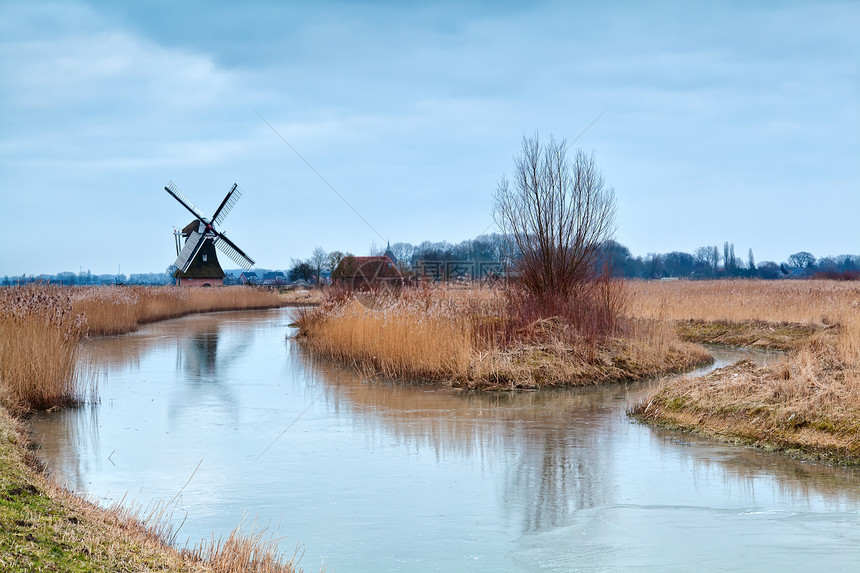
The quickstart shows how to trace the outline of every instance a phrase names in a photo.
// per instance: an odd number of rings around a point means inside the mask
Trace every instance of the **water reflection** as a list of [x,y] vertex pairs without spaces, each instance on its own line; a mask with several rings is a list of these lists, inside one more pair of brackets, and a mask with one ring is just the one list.
[[[110,500],[129,492],[153,499],[172,497],[200,461],[200,469],[182,496],[189,517],[182,532],[195,539],[228,533],[247,511],[280,526],[286,550],[303,541],[312,568],[315,557],[350,571],[421,570],[517,571],[646,566],[681,569],[744,538],[767,555],[792,535],[822,540],[841,557],[860,559],[860,532],[856,519],[859,491],[856,472],[644,427],[626,418],[625,411],[653,382],[538,392],[472,393],[428,384],[371,380],[348,368],[311,357],[293,340],[284,340],[290,316],[282,310],[197,316],[150,325],[131,335],[89,341],[87,353],[103,373],[100,406],[37,416],[32,426],[46,464],[72,489]],[[737,550],[747,569],[761,558]],[[722,363],[739,357],[729,352],[717,357]],[[673,544],[672,560],[666,561],[665,546]]]
[[[852,508],[860,499],[856,470],[806,462],[735,445],[726,445],[678,432],[644,428],[626,417],[628,407],[642,398],[656,382],[651,381],[620,385],[532,392],[472,392],[440,388],[425,384],[372,380],[342,366],[310,356],[300,345],[289,346],[294,365],[307,371],[309,378],[325,381],[324,391],[327,402],[337,411],[351,411],[355,426],[365,433],[390,435],[406,447],[432,450],[441,464],[453,457],[478,459],[483,466],[502,467],[505,475],[501,496],[504,514],[519,521],[522,534],[563,526],[579,511],[609,504],[619,489],[618,480],[637,480],[637,469],[653,451],[646,448],[627,451],[619,458],[619,442],[628,442],[631,434],[658,442],[658,456],[668,447],[694,478],[717,475],[725,493],[754,501],[762,487],[774,488],[773,495],[803,507],[822,500],[829,508]],[[768,364],[782,357],[778,352],[715,348],[716,368],[743,359]],[[666,475],[668,482],[678,478]]]

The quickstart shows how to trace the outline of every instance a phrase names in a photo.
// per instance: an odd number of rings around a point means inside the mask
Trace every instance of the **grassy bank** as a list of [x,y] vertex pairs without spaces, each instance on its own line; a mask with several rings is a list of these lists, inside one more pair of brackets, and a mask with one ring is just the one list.
[[817,340],[835,343],[838,336],[838,326],[833,324],[820,324],[777,322],[768,322],[761,320],[749,320],[734,322],[721,320],[717,321],[695,320],[675,320],[674,327],[681,339],[702,344],[712,344],[786,351],[798,350]]
[[[726,440],[737,441],[806,457],[824,459],[855,465],[860,464],[860,310],[860,286],[823,281],[771,282],[739,281],[728,285],[710,284],[717,292],[711,292],[701,283],[644,286],[651,301],[670,294],[690,306],[670,312],[681,330],[688,329],[690,338],[738,345],[775,347],[788,351],[785,360],[768,368],[758,368],[750,363],[739,363],[697,379],[681,378],[663,381],[632,413],[643,421],[692,431]],[[733,304],[742,306],[741,310],[726,308]],[[750,301],[761,306],[758,311]]]
[[611,381],[632,380],[685,370],[711,359],[700,346],[680,341],[671,328],[652,320],[628,318],[622,321],[612,335],[595,339],[584,337],[559,318],[540,319],[524,325],[513,323],[503,293],[496,290],[452,290],[437,288],[413,290],[406,289],[397,294],[335,296],[318,308],[304,312],[298,319],[299,340],[316,354],[353,364],[369,372],[394,377],[425,378],[470,388],[530,388],[594,384]]
[[289,573],[297,570],[288,557],[277,552],[274,542],[257,534],[245,535],[238,529],[226,540],[201,544],[189,549],[178,549],[165,542],[171,531],[157,518],[143,522],[126,508],[103,509],[60,488],[35,467],[19,422],[0,409],[0,571],[121,572],[163,571],[205,573]]
[[291,559],[277,552],[276,543],[259,532],[245,535],[238,529],[227,538],[180,550],[169,545],[170,533],[162,513],[148,514],[142,521],[127,508],[102,509],[58,487],[37,469],[18,420],[30,410],[72,405],[86,400],[94,391],[86,371],[77,361],[78,342],[86,335],[134,331],[142,323],[197,312],[272,307],[294,302],[274,292],[241,288],[187,290],[166,287],[152,289],[129,287],[70,289],[40,285],[0,289],[0,571],[173,571],[282,573],[296,571]]

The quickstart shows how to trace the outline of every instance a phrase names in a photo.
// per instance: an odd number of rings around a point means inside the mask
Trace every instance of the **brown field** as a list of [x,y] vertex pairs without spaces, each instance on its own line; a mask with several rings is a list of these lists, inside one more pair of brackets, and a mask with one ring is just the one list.
[[799,280],[766,281],[762,280],[719,280],[713,281],[632,281],[627,284],[630,294],[630,313],[634,316],[662,320],[694,320],[738,322],[749,321],[782,322],[825,325],[840,322],[845,314],[857,311],[860,306],[860,283],[847,281]]
[[525,325],[518,325],[506,310],[504,295],[500,290],[426,288],[404,290],[397,294],[334,296],[319,308],[305,312],[298,320],[300,340],[316,354],[354,364],[370,373],[392,376],[433,379],[460,386],[480,388],[531,388],[561,385],[587,385],[605,382],[640,379],[670,372],[679,372],[710,360],[709,355],[699,346],[680,341],[670,326],[655,321],[632,318],[624,319],[613,335],[599,340],[586,339],[558,319],[537,320]]
[[750,364],[739,364],[715,372],[701,379],[680,378],[663,382],[648,399],[634,409],[634,414],[644,420],[695,431],[729,440],[736,440],[772,449],[791,451],[799,455],[856,464],[860,463],[860,304],[860,286],[851,283],[822,281],[738,281],[689,283],[680,282],[637,284],[638,312],[644,314],[660,312],[668,319],[719,321],[720,331],[735,329],[742,333],[752,320],[776,332],[795,333],[795,341],[783,362],[768,368],[757,368]]

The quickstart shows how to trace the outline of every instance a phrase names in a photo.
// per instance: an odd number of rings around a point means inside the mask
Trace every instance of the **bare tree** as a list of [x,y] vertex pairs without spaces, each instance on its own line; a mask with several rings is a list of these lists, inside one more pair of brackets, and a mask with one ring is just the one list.
[[565,140],[556,141],[553,137],[543,146],[536,135],[530,138],[523,137],[521,153],[516,157],[513,178],[502,177],[494,197],[494,217],[520,255],[515,264],[524,289],[539,297],[552,296],[566,297],[573,295],[596,276],[595,268],[602,243],[612,238],[614,232],[616,207],[614,189],[607,187],[592,155],[587,155],[579,148],[570,158]]
[[343,252],[336,250],[327,254],[326,257],[325,269],[332,275],[338,266],[345,255]]
[[319,285],[321,273],[327,262],[327,253],[322,247],[317,247],[312,251],[311,256],[308,260],[309,264],[314,268],[316,281]]
[[816,263],[816,258],[809,252],[802,251],[792,254],[788,259],[788,265],[792,268],[799,268],[804,269],[814,267]]
[[712,248],[711,257],[711,263],[713,270],[714,276],[717,276],[720,262],[721,258],[718,247],[715,244]]

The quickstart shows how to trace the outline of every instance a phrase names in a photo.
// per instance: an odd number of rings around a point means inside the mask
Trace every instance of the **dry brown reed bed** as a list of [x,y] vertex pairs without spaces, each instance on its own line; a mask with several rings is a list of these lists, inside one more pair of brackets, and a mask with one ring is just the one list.
[[35,286],[0,288],[0,405],[17,412],[71,404],[86,397],[87,392],[82,374],[78,369],[77,358],[78,345],[85,328],[84,318],[74,313],[69,292],[58,287]]
[[853,315],[860,311],[860,283],[819,280],[792,280],[774,281],[752,280],[722,280],[718,281],[672,281],[630,282],[630,311],[632,316],[665,321],[674,321],[679,334],[685,340],[704,343],[725,344],[739,346],[756,346],[781,350],[795,350],[818,338],[835,340],[839,333],[839,329],[854,320]]
[[261,290],[240,286],[217,288],[145,287],[86,287],[70,289],[74,313],[85,316],[88,335],[120,334],[133,331],[142,324],[195,313],[228,310],[243,310],[279,307],[293,300],[273,290]]
[[648,314],[649,305],[671,297],[681,303],[672,310],[658,309],[670,318],[718,321],[741,330],[751,321],[758,321],[777,331],[787,325],[798,333],[794,344],[785,345],[790,351],[783,362],[767,368],[756,368],[753,364],[743,363],[719,370],[703,378],[666,380],[633,413],[646,421],[692,430],[726,439],[738,440],[773,449],[793,451],[802,455],[860,464],[860,288],[855,284],[825,281],[729,281],[725,282],[637,284],[639,302],[638,313]]
[[805,324],[831,324],[839,321],[845,312],[860,308],[860,283],[841,281],[811,280],[787,280],[775,281],[753,280],[714,280],[710,281],[631,281],[628,285],[630,296],[629,312],[633,316],[661,320],[695,320],[740,322],[745,321],[787,322]]
[[714,372],[702,378],[682,378],[662,383],[654,394],[632,411],[643,420],[695,431],[724,439],[741,441],[770,449],[785,450],[806,457],[822,458],[856,465],[860,463],[860,381],[856,367],[845,362],[833,346],[816,347],[812,345],[799,351],[778,365],[761,369],[746,361]]
[[584,385],[612,381],[630,380],[685,370],[711,359],[701,347],[681,342],[671,329],[652,321],[629,319],[621,322],[611,336],[592,338],[582,336],[561,319],[542,319],[523,325],[508,311],[510,301],[504,291],[493,289],[463,289],[423,288],[384,294],[335,295],[320,307],[302,313],[298,320],[299,338],[315,354],[354,364],[369,372],[391,377],[422,378],[445,381],[458,386],[481,388],[530,388],[560,385]]

